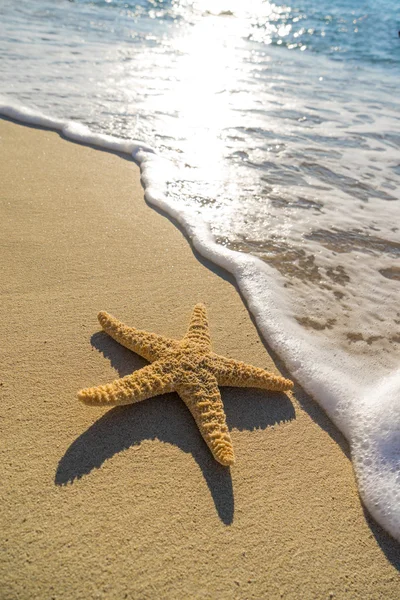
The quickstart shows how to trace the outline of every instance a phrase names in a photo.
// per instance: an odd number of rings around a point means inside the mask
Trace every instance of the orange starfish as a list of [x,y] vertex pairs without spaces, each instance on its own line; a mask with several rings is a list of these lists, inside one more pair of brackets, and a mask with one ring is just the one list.
[[176,391],[185,403],[194,418],[203,438],[209,447],[215,459],[223,465],[228,466],[234,463],[233,447],[226,422],[226,417],[218,386],[254,387],[277,391],[290,390],[293,386],[292,381],[238,361],[220,356],[212,352],[211,343],[205,306],[198,303],[194,308],[187,333],[180,341],[128,327],[106,312],[100,312],[98,318],[103,329],[117,342],[148,360],[151,364],[109,384],[79,391],[78,398],[84,403],[94,405],[121,405],[135,403],[160,394]]

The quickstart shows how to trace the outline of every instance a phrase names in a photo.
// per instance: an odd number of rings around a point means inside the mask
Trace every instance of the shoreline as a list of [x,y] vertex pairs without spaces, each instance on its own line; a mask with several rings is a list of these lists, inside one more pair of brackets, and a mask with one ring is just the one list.
[[[200,262],[179,229],[144,202],[138,166],[116,154],[72,143],[49,131],[1,120],[0,127],[6,171],[2,208],[3,274],[2,306],[6,325],[1,389],[5,411],[4,525],[9,542],[1,576],[10,597],[51,597],[51,586],[60,598],[87,597],[95,592],[106,598],[137,597],[233,597],[285,597],[327,597],[331,591],[340,597],[347,585],[351,597],[395,598],[399,588],[395,580],[400,563],[399,545],[363,512],[349,459],[343,455],[344,440],[319,407],[296,386],[294,394],[286,396],[230,388],[222,392],[237,461],[230,474],[214,465],[183,404],[173,395],[152,399],[128,409],[97,409],[84,407],[75,399],[79,388],[105,383],[146,363],[101,335],[95,315],[102,308],[136,327],[178,338],[185,330],[192,306],[202,300],[207,306],[215,351],[277,372],[234,285],[221,269]],[[116,578],[116,588],[110,588],[111,570]]]

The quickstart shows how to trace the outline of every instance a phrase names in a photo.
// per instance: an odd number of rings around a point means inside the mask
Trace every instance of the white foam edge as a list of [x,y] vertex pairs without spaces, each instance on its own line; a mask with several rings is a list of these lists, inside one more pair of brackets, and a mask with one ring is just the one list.
[[275,282],[280,278],[276,271],[254,256],[230,250],[215,242],[207,225],[188,211],[169,202],[163,191],[168,163],[147,144],[134,140],[128,140],[93,132],[83,124],[50,117],[30,108],[9,103],[0,97],[0,114],[13,120],[58,131],[71,140],[130,155],[139,164],[147,202],[173,218],[183,227],[196,250],[204,257],[232,274],[266,342],[283,360],[291,375],[318,403],[342,432],[350,444],[352,458],[361,497],[365,506],[377,522],[400,542],[400,371],[375,381],[350,357],[327,341],[318,343],[293,319],[289,318],[284,310],[287,305],[284,288]]

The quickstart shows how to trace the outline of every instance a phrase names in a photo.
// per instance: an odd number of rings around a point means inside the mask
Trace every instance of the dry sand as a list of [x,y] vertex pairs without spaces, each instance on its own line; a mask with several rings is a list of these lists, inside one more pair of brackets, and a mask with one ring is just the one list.
[[2,342],[1,347],[1,516],[2,548],[0,572],[0,599],[162,599],[215,598],[223,599],[400,598],[400,547],[367,516],[360,502],[345,441],[323,413],[298,387],[292,396],[252,390],[226,389],[222,393],[237,460],[231,472],[214,462],[183,403],[173,393],[129,407],[107,410],[84,406],[75,399],[78,389],[107,382],[145,364],[142,360],[99,332],[96,313],[103,308],[130,324],[178,338],[184,333],[193,304],[201,300],[207,304],[215,351],[271,370],[275,367],[230,277],[195,256],[183,234],[166,218],[145,205],[137,165],[122,157],[62,140],[57,133],[26,127],[4,120],[0,121],[2,180],[0,217]]

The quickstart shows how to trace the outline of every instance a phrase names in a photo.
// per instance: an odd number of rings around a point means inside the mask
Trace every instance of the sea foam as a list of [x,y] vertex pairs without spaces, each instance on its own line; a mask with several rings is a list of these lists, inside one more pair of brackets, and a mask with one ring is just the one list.
[[128,140],[93,132],[82,124],[49,117],[31,109],[9,103],[4,99],[0,99],[0,114],[15,120],[60,131],[65,137],[77,142],[131,155],[139,164],[147,201],[176,219],[184,228],[194,247],[207,259],[232,273],[265,339],[284,361],[291,375],[322,407],[348,440],[360,494],[365,505],[373,517],[395,538],[400,540],[400,372],[385,373],[377,366],[371,369],[371,360],[363,370],[360,362],[333,344],[331,340],[319,338],[317,345],[312,336],[290,316],[289,303],[280,274],[255,256],[231,250],[215,242],[207,224],[199,219],[190,211],[175,204],[166,197],[165,190],[171,165],[156,153],[150,146],[139,141]]

